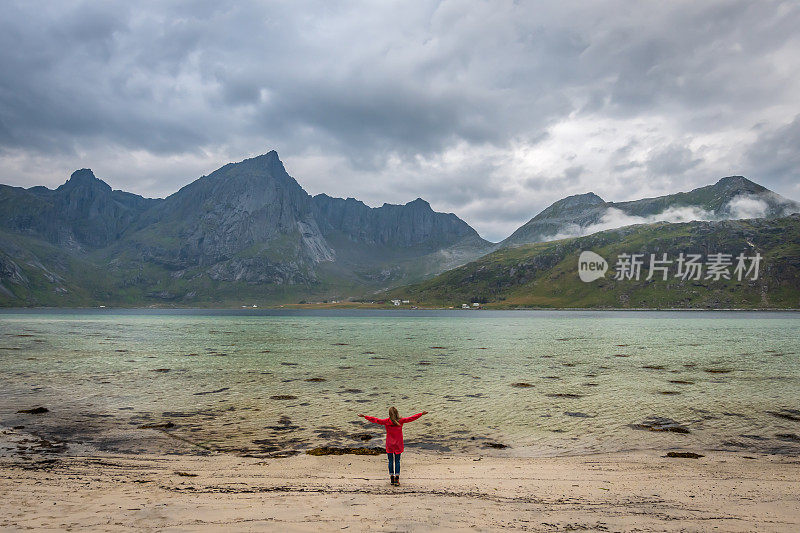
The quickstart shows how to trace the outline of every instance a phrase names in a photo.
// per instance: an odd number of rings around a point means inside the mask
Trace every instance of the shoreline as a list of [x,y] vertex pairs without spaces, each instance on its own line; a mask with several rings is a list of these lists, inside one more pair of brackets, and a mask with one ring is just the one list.
[[260,312],[305,311],[357,311],[370,312],[374,311],[394,313],[413,313],[429,311],[448,312],[463,314],[476,312],[506,312],[513,311],[528,312],[532,311],[541,312],[685,312],[693,313],[736,312],[796,313],[800,311],[800,307],[784,308],[763,308],[759,307],[747,308],[671,308],[645,307],[641,308],[591,307],[587,308],[575,307],[487,307],[464,309],[456,307],[445,307],[423,306],[413,307],[356,305],[326,304],[315,305],[288,304],[279,306],[239,307],[200,307],[156,306],[134,307],[112,306],[60,307],[35,306],[25,307],[0,307],[0,314],[4,313],[42,311],[94,311],[98,312],[127,311],[153,311],[158,312],[179,311],[188,312],[219,311],[239,313],[243,316],[253,315],[258,316]]
[[413,531],[480,531],[504,529],[534,531],[592,530],[683,531],[796,531],[800,526],[800,463],[795,456],[752,456],[745,453],[705,451],[702,458],[668,458],[663,452],[643,451],[540,458],[492,457],[458,454],[423,454],[408,450],[403,456],[400,487],[389,486],[384,456],[345,455],[320,457],[304,454],[283,458],[247,458],[219,452],[201,455],[90,453],[70,454],[44,451],[33,453],[7,453],[0,456],[0,496],[5,502],[0,513],[0,528],[50,530],[87,529],[109,531],[131,530],[212,531],[237,530],[301,531],[366,530]]

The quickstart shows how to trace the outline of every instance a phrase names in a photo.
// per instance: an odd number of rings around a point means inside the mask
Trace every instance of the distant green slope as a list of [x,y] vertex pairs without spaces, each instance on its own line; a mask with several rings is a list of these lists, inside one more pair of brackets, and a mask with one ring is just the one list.
[[[408,299],[414,304],[459,307],[464,303],[481,302],[488,307],[603,308],[800,308],[800,215],[782,218],[630,226],[583,237],[503,249],[421,283],[389,291],[386,297]],[[667,258],[674,260],[681,254],[701,254],[706,262],[709,254],[720,253],[754,255],[757,251],[763,258],[758,280],[719,279],[683,280],[674,277],[676,265],[672,264],[668,279],[663,281],[658,273],[653,280],[646,280],[650,254],[668,254]],[[593,251],[609,261],[609,270],[603,278],[585,284],[578,276],[578,257],[583,250]],[[614,280],[614,266],[620,254],[645,254],[640,280]]]

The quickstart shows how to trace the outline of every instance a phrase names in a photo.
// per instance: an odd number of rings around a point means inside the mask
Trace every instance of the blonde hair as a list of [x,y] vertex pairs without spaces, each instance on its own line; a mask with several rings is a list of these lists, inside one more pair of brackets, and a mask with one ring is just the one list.
[[399,418],[399,413],[395,406],[393,406],[389,408],[389,418],[393,426],[394,425],[400,425]]

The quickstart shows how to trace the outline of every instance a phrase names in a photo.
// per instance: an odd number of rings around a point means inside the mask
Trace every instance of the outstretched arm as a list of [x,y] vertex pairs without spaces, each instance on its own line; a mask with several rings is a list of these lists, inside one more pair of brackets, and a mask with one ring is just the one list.
[[415,420],[428,413],[427,411],[424,411],[408,417],[402,418],[398,421],[402,424],[410,422]]
[[386,425],[389,423],[389,419],[378,419],[378,418],[362,414],[358,414],[358,416],[364,418],[368,421],[373,423],[382,425]]

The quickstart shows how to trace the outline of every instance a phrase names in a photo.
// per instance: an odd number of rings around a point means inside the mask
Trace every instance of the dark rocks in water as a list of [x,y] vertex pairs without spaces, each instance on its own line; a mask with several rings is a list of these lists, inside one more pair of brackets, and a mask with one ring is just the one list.
[[355,440],[368,441],[372,439],[373,435],[368,434],[364,433],[360,433],[362,434],[357,434],[352,436]]
[[322,446],[305,451],[309,455],[315,456],[336,455],[344,455],[348,454],[357,455],[381,455],[387,452],[382,448],[376,447],[336,447]]
[[562,379],[561,377],[557,376],[543,376],[542,379],[560,380]]
[[521,388],[526,388],[533,387],[533,385],[529,383],[525,382],[518,382],[510,384],[512,387]]
[[576,399],[581,398],[584,396],[580,394],[568,393],[548,393],[550,394],[546,394],[546,396],[554,398],[559,398]]
[[484,447],[486,447],[496,449],[504,449],[508,447],[507,445],[501,443],[493,442],[486,442],[488,443],[484,443]]
[[660,391],[660,394],[665,395],[677,395],[682,394],[678,391],[674,391],[669,390],[665,391]]
[[39,406],[34,408],[21,410],[17,411],[17,413],[30,414],[43,414],[48,412],[50,411],[46,408],[42,406]]
[[159,372],[163,373],[168,372],[171,370],[168,368],[160,368],[158,369],[154,369],[151,371],[155,372]]
[[302,429],[298,426],[294,425],[277,425],[275,426],[266,426],[266,429],[272,430],[274,432],[283,432],[292,431]]
[[192,357],[200,355],[197,353],[190,353],[188,354],[184,354],[184,356]]
[[694,383],[693,381],[681,380],[670,380],[669,383],[676,384],[689,385]]
[[172,412],[166,411],[162,413],[162,417],[167,418],[179,417],[180,418],[188,418],[199,415],[210,416],[214,415],[210,412],[204,412],[200,411],[196,412]]
[[640,423],[636,424],[631,424],[628,426],[634,429],[661,432],[669,432],[685,434],[690,433],[689,429],[674,420],[664,417],[652,416],[647,418]]
[[340,391],[340,393],[348,394],[352,394],[363,393],[363,390],[359,389],[350,388]]
[[354,367],[350,366],[339,366],[336,368],[344,370],[352,369]]
[[767,413],[773,416],[784,419],[794,421],[800,421],[800,411],[793,409],[781,409],[778,411],[767,411]]
[[204,395],[220,393],[229,390],[229,388],[228,387],[224,387],[219,389],[211,391],[206,391],[195,393],[193,394],[196,395]]
[[297,450],[284,450],[274,453],[273,453],[268,457],[273,458],[287,458],[298,454],[300,452]]
[[800,436],[794,433],[785,433],[781,434],[776,434],[776,438],[780,440],[794,442],[800,442]]
[[340,342],[336,343],[332,343],[332,345],[337,346],[346,346],[350,345],[347,343],[343,343]]
[[13,426],[12,430],[13,429],[16,430],[20,430],[25,428],[25,426],[23,425],[16,425],[18,426]]
[[665,457],[676,458],[691,458],[695,459],[705,457],[704,455],[691,452],[668,452]]
[[323,382],[328,381],[324,378],[318,377],[314,377],[312,378],[308,378],[303,381],[310,382]]
[[631,356],[628,354],[614,354],[614,357],[626,358]]
[[566,416],[582,418],[594,418],[595,416],[596,415],[591,415],[581,412],[563,412]]
[[740,434],[741,437],[750,439],[755,440],[763,441],[768,440],[767,438],[759,435],[749,434]]
[[196,477],[199,475],[197,474],[181,471],[176,471],[175,474],[179,476],[186,477]]
[[747,444],[738,441],[730,440],[724,440],[726,441],[722,441],[722,445],[732,447],[743,448],[747,448],[751,447]]
[[167,429],[174,428],[175,424],[169,421],[168,422],[158,423],[146,424],[138,426],[139,429]]
[[432,349],[441,349],[439,350],[447,349],[446,347],[442,346],[433,346],[429,348]]
[[733,412],[722,412],[723,415],[728,416],[733,416],[743,418],[747,418],[744,414]]
[[719,368],[711,368],[709,369],[704,369],[705,372],[715,374],[726,374],[731,372],[733,371],[729,369]]
[[284,366],[297,366],[298,364],[299,363],[289,362],[281,362],[280,364]]
[[424,366],[431,365],[432,363],[428,361],[421,361],[416,364]]
[[268,452],[272,452],[280,450],[280,448],[277,444],[274,439],[259,439],[251,441],[252,443],[260,446],[262,451]]
[[664,370],[665,368],[665,366],[661,365],[643,365],[642,368],[645,369],[660,370]]
[[270,397],[270,399],[275,400],[292,400],[297,399],[297,397],[292,395],[274,395]]

